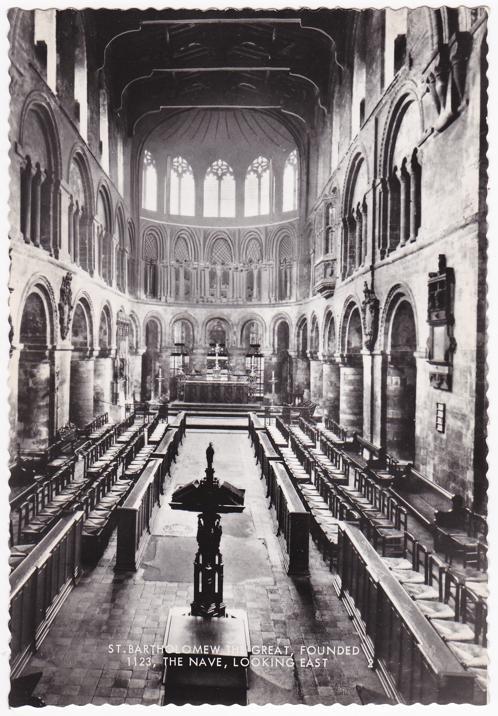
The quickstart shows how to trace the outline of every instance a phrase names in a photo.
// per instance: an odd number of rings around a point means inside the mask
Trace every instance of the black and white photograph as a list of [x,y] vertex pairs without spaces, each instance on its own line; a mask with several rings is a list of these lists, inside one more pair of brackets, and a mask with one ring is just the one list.
[[8,88],[3,129],[6,193],[2,292],[6,397],[2,402],[5,454],[1,462],[5,514],[6,656],[5,695],[10,707],[244,705],[489,705],[488,586],[488,423],[497,407],[488,392],[488,290],[488,147],[489,7],[475,5],[259,5],[140,6],[42,3],[5,9],[7,39],[2,66]]

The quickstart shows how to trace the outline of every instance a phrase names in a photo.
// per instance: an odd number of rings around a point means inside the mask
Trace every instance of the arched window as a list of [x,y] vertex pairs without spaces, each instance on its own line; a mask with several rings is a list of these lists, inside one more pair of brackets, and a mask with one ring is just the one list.
[[112,285],[114,267],[113,256],[113,240],[111,230],[111,219],[112,215],[111,211],[110,200],[107,192],[103,188],[99,191],[97,207],[97,218],[99,225],[98,232],[99,242],[99,272],[104,281],[109,285]]
[[391,9],[386,7],[385,12],[385,31],[384,35],[385,39],[384,52],[384,87],[388,86],[395,75],[405,62],[406,52],[407,16],[407,8]]
[[119,193],[123,196],[124,192],[124,167],[123,144],[123,138],[120,132],[117,137],[117,185]]
[[417,145],[421,132],[420,116],[416,101],[412,100],[405,103],[396,114],[392,124],[391,135],[386,152],[385,175],[381,181],[380,192],[381,223],[382,229],[380,237],[380,258],[411,241],[415,241],[421,224],[421,182],[422,170],[418,157]]
[[366,164],[362,156],[358,156],[354,162],[347,185],[347,196],[345,210],[345,214],[342,219],[342,278],[349,276],[358,268],[365,263],[368,246],[368,207],[366,197],[368,189],[368,180]]
[[57,57],[56,34],[56,23],[57,11],[53,9],[45,10],[34,10],[34,36],[35,52],[39,63],[44,72],[47,84],[54,93],[56,92]]
[[109,174],[109,131],[108,108],[108,103],[106,90],[102,88],[99,93],[100,115],[100,158],[102,167],[107,174]]
[[297,150],[293,150],[288,156],[285,163],[283,177],[283,211],[297,211],[298,183],[298,159]]
[[154,298],[158,298],[158,267],[159,251],[158,240],[154,233],[150,232],[145,233],[143,248],[144,272],[144,290],[146,297]]
[[[76,155],[71,162],[69,174],[69,183],[71,194],[68,209],[68,247],[71,259],[89,273],[93,271],[93,250],[89,220],[88,205],[89,201],[85,191],[85,182],[83,177],[84,165],[80,155]],[[100,212],[104,216],[105,212]]]
[[126,237],[123,214],[120,210],[117,215],[118,244],[117,255],[117,285],[119,290],[126,293],[127,287],[128,261],[128,247],[126,243]]
[[262,156],[258,156],[251,164],[247,171],[245,181],[245,216],[250,216],[265,215],[270,213],[270,161],[266,158]]
[[143,160],[142,185],[142,207],[151,211],[157,211],[157,172],[155,159],[149,150],[145,150]]
[[192,167],[183,157],[177,156],[171,161],[170,180],[170,214],[189,216],[195,216],[195,185]]
[[204,217],[235,217],[235,182],[233,169],[225,161],[218,159],[211,164],[206,173],[204,184]]
[[291,299],[291,295],[292,253],[292,246],[290,236],[286,233],[280,240],[278,251],[277,275],[278,293],[278,299],[282,301]]
[[88,116],[87,83],[87,67],[86,44],[83,23],[78,15],[73,37],[75,42],[74,59],[74,94],[76,114],[79,124],[79,131],[82,138],[87,142]]

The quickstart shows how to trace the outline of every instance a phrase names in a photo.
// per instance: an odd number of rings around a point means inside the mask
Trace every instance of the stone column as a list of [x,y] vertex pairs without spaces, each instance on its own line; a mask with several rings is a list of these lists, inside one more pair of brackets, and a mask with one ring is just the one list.
[[102,352],[95,358],[94,365],[94,412],[96,417],[106,412],[109,412],[112,401],[113,362],[112,358],[108,352]]
[[323,365],[323,398],[324,416],[329,417],[336,421],[339,421],[340,380],[340,366],[331,358],[327,358]]
[[309,390],[310,384],[310,362],[307,356],[297,355],[294,361],[294,366],[295,366],[293,383],[294,387],[294,392],[302,394],[305,390]]
[[18,372],[17,416],[16,439],[20,446],[21,454],[41,453],[48,447],[53,436],[53,428],[51,412],[53,398],[51,374],[51,359],[48,351],[23,351],[20,354]]
[[400,173],[400,246],[404,246],[409,235],[410,231],[410,214],[409,210],[410,200],[410,179],[406,165],[406,160],[403,160]]
[[37,162],[36,171],[32,181],[32,195],[31,199],[32,205],[31,240],[35,246],[40,246],[40,235],[41,213],[41,171],[40,166]]
[[55,376],[56,374],[55,387],[56,396],[55,405],[55,429],[56,431],[65,426],[70,422],[71,384],[71,361],[73,349],[70,345],[67,347],[55,350],[54,354]]
[[25,243],[30,243],[31,239],[31,217],[32,195],[32,184],[33,172],[30,158],[28,157],[26,161],[22,176],[23,176],[22,185],[22,229]]
[[363,434],[363,367],[361,357],[355,357],[353,358],[349,357],[349,361],[340,365],[340,410],[339,421],[341,426],[347,429]]
[[82,427],[91,421],[94,416],[94,358],[74,352],[73,353],[71,364],[70,391],[70,421],[78,427]]
[[310,357],[310,397],[311,401],[319,406],[322,406],[323,396],[323,362],[316,356]]
[[142,374],[142,356],[145,351],[143,349],[139,349],[135,352],[129,354],[129,376],[130,384],[129,391],[131,400],[135,400],[140,401],[141,396]]

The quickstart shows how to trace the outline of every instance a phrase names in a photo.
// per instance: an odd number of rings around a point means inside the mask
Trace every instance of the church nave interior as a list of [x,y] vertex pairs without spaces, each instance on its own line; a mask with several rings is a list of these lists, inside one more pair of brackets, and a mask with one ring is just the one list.
[[[162,704],[191,699],[216,703],[487,703],[486,193],[487,11],[481,7],[406,9],[166,10],[10,9],[10,321],[9,390],[11,705]],[[244,668],[182,669],[165,641],[180,623],[201,646],[201,635],[234,628]],[[127,641],[134,645],[159,644],[163,649],[147,664],[107,650],[108,644]],[[299,661],[333,645],[359,648],[321,665]],[[292,665],[257,661],[262,647],[288,647]]]

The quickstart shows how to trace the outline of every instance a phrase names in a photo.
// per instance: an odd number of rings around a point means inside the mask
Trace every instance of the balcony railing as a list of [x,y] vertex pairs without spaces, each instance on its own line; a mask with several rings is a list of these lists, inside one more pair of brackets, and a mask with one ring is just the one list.
[[336,258],[326,258],[319,261],[315,264],[314,281],[314,293],[321,293],[326,299],[334,295],[337,277],[336,272]]

